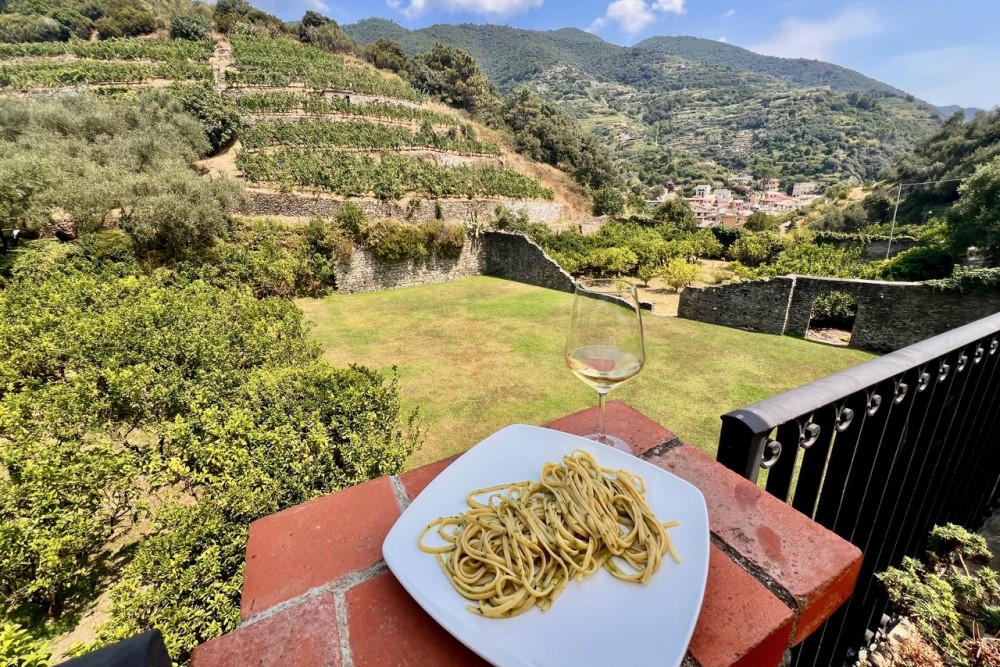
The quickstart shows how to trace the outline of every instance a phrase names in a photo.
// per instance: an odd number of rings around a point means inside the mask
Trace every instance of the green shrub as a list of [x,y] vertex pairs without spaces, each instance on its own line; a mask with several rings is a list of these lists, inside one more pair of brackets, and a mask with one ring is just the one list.
[[708,229],[722,245],[724,252],[728,252],[733,243],[750,233],[740,228],[720,226],[714,226]]
[[334,217],[336,224],[342,229],[349,234],[355,236],[360,235],[366,224],[366,217],[362,209],[356,204],[352,202],[346,202],[337,212]]
[[784,247],[779,236],[771,231],[762,233],[750,234],[742,236],[732,243],[728,250],[728,254],[730,258],[748,266],[757,266],[774,260]]
[[620,215],[624,212],[626,202],[625,197],[619,188],[612,186],[604,186],[593,193],[593,213],[596,215],[606,215],[615,216]]
[[183,14],[175,16],[171,19],[170,28],[170,37],[173,39],[181,39],[193,41],[200,41],[208,38],[211,30],[211,22],[204,16],[197,14]]
[[915,247],[901,253],[892,258],[884,267],[884,275],[888,278],[894,280],[921,281],[951,277],[954,266],[954,261],[950,253],[940,248],[928,247]]
[[957,291],[965,293],[991,291],[1000,289],[1000,268],[972,269],[965,269],[956,266],[955,273],[950,277],[926,282],[940,289]]
[[136,259],[133,241],[129,235],[120,230],[112,229],[83,235],[80,240],[80,247],[84,255],[98,264],[107,263],[121,263],[132,264]]
[[200,279],[219,287],[235,289],[250,288],[257,297],[277,296],[291,298],[302,296],[322,296],[335,286],[336,263],[350,260],[353,253],[353,243],[341,229],[320,219],[312,219],[305,228],[290,225],[263,217],[263,219],[246,219],[236,222],[230,235],[203,256],[192,262],[179,264],[175,270],[186,279]]
[[932,529],[925,565],[914,558],[905,557],[900,567],[891,567],[876,576],[886,588],[895,610],[909,617],[920,632],[944,657],[947,664],[962,667],[985,664],[977,653],[978,639],[984,635],[994,635],[1000,627],[1000,584],[995,571],[985,565],[992,557],[984,538],[953,523]]
[[588,267],[601,275],[608,276],[616,276],[631,275],[638,266],[638,257],[631,249],[623,247],[611,247],[609,248],[601,248],[591,251],[586,257]]
[[857,312],[857,301],[852,295],[842,292],[832,291],[819,296],[814,303],[812,308],[810,325],[815,326],[845,329],[851,329]]
[[700,265],[688,262],[682,258],[678,257],[673,259],[664,267],[657,274],[676,292],[699,278],[700,274]]
[[4,667],[48,667],[50,663],[50,653],[31,637],[29,633],[19,625],[3,622],[0,626],[0,664]]
[[26,15],[13,13],[15,14],[0,14],[0,43],[67,41],[71,32],[66,26],[51,18],[36,14]]
[[465,230],[461,225],[446,225],[438,220],[422,223],[430,245],[436,257],[454,259],[459,258],[467,238]]
[[218,152],[227,145],[236,137],[241,125],[241,118],[231,98],[219,94],[208,85],[190,84],[175,84],[170,87],[170,94],[180,102],[184,110],[193,116],[200,124],[210,144],[210,153]]
[[369,221],[363,230],[362,235],[366,248],[377,258],[387,261],[401,261],[409,259],[419,260],[424,259],[429,255],[426,231],[421,226],[404,223],[390,219]]
[[152,13],[146,9],[134,6],[125,6],[95,21],[94,27],[100,35],[100,39],[105,39],[141,36],[155,31],[157,27],[156,20]]

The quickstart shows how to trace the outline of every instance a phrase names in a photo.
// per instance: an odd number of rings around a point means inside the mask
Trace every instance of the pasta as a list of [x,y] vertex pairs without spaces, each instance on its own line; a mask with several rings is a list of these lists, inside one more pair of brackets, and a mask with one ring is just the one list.
[[[469,611],[492,618],[517,616],[535,605],[545,612],[573,578],[579,580],[603,568],[624,581],[644,583],[656,572],[666,552],[680,564],[667,530],[679,522],[660,523],[646,503],[644,479],[627,471],[600,467],[590,453],[579,449],[559,463],[545,463],[538,482],[524,481],[472,491],[466,498],[469,509],[459,515],[438,518],[427,525],[418,540],[419,549],[435,556],[455,589],[470,602]],[[444,544],[434,546],[424,543],[429,532],[435,531]]]

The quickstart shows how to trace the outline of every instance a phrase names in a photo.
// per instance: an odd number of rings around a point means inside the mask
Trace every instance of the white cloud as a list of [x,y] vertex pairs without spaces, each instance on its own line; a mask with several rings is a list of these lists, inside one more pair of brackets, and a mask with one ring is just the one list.
[[874,73],[877,77],[932,103],[943,106],[953,104],[990,109],[1000,104],[1000,80],[996,75],[996,63],[1000,61],[1000,44],[991,47],[977,46],[965,46],[944,48],[913,52],[893,58]]
[[405,0],[387,0],[387,4],[394,9],[398,9],[410,19],[421,15],[432,9],[448,12],[464,12],[489,15],[501,17],[519,14],[542,5],[544,0],[409,0],[409,4],[404,4]]
[[730,9],[722,15],[722,19],[728,19],[732,17],[737,13],[736,9]]
[[330,12],[330,7],[327,3],[322,0],[306,0],[305,4],[307,8],[322,12]]
[[609,4],[604,15],[595,19],[586,30],[594,33],[612,21],[618,24],[626,33],[635,34],[640,32],[657,19],[657,12],[666,13],[682,14],[685,10],[685,0],[654,0],[650,5],[643,0],[616,0]]
[[792,17],[783,21],[778,32],[765,42],[748,48],[761,54],[788,57],[797,57],[819,59],[827,59],[835,46],[844,40],[879,33],[883,28],[877,13],[870,9],[860,6],[853,6],[844,9],[840,14],[827,20],[816,21]]
[[727,39],[725,36],[721,36],[716,40],[723,43],[727,43]]

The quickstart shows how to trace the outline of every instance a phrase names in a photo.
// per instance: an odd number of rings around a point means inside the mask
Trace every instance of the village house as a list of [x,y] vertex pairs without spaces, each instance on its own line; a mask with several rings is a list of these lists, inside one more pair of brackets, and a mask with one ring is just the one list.
[[820,187],[818,183],[813,181],[794,183],[792,191],[792,196],[795,197],[812,194],[816,192]]

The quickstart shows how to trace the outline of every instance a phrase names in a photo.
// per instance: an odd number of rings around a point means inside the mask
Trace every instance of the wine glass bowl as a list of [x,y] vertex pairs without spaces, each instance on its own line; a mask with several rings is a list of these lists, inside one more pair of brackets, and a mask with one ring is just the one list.
[[582,279],[576,285],[569,330],[566,341],[565,356],[568,367],[582,381],[595,389],[599,397],[599,432],[584,437],[632,453],[631,447],[621,439],[607,434],[605,427],[605,409],[606,395],[613,389],[638,374],[645,363],[645,355],[640,304],[635,286],[624,279]]

